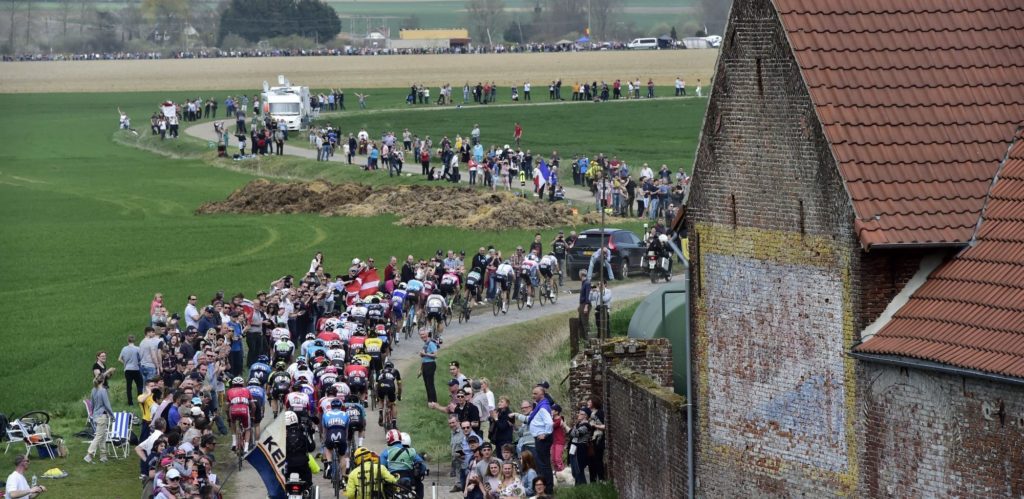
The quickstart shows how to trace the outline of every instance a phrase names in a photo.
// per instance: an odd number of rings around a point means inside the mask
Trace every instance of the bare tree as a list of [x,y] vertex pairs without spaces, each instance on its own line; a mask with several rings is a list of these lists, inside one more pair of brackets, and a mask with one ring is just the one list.
[[610,27],[613,23],[616,16],[621,13],[623,0],[591,0],[588,2],[590,27],[592,31],[591,38],[598,37],[605,40],[609,39],[608,32]]
[[487,40],[488,45],[493,42],[493,37],[501,38],[506,20],[505,15],[505,5],[503,0],[468,0],[465,5],[468,23],[473,40]]
[[548,0],[543,22],[546,35],[553,38],[562,36],[571,32],[583,32],[587,25],[586,11],[588,0]]

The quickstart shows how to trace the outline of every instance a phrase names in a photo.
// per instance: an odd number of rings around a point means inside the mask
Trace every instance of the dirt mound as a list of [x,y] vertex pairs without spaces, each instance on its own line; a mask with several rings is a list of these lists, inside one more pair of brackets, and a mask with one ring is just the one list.
[[372,187],[361,184],[333,184],[323,181],[295,183],[275,183],[262,179],[257,179],[232,193],[225,201],[204,204],[196,212],[200,214],[223,213],[265,214],[270,213],[318,213],[325,216],[373,216],[383,214],[393,214],[399,217],[398,225],[408,226],[452,226],[471,229],[498,230],[509,228],[543,228],[579,223],[593,223],[592,215],[574,215],[572,209],[564,204],[540,202],[516,196],[508,192],[491,192],[468,188],[453,188],[421,185]]

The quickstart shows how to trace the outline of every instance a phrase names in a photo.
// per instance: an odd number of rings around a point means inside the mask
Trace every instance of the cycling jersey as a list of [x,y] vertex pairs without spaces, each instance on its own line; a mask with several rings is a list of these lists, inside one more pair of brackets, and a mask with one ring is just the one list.
[[345,409],[349,417],[349,429],[350,433],[354,431],[362,431],[365,427],[365,411],[361,403],[355,402],[345,403]]
[[326,344],[332,341],[341,340],[340,335],[336,332],[332,330],[327,330],[329,331],[324,331],[320,333],[317,337],[317,339],[321,340]]
[[368,371],[367,367],[360,364],[351,364],[346,367],[344,373],[349,385],[353,385],[358,384],[365,385],[365,381],[368,376]]
[[263,387],[257,386],[249,386],[248,390],[250,393],[258,408],[263,406],[266,402],[266,392]]
[[364,345],[366,338],[365,336],[357,335],[349,338],[349,348],[354,351],[356,346],[360,346]]
[[289,340],[280,340],[274,344],[274,350],[276,354],[281,357],[286,357],[290,356],[293,352],[295,347],[293,343]]
[[422,291],[420,293],[421,296],[425,298],[433,294],[436,287],[436,284],[432,280],[428,280],[424,282]]
[[308,350],[306,354],[307,359],[314,359],[319,356],[326,356],[327,349],[323,346],[319,345],[312,345]]
[[406,290],[395,290],[391,298],[391,309],[397,318],[402,319],[402,313],[404,310],[404,302],[406,298]]
[[545,255],[540,261],[539,265],[541,269],[549,268],[554,268],[557,264],[557,258],[552,255]]
[[364,367],[369,367],[371,360],[372,362],[372,356],[365,354],[357,354],[352,357],[358,364]]
[[270,378],[270,384],[273,388],[274,392],[278,395],[285,393],[290,389],[291,383],[291,377],[288,373],[281,371],[272,374]]
[[252,396],[249,390],[243,387],[234,387],[227,390],[226,394],[226,398],[229,404],[229,419],[242,423],[244,427],[248,428],[250,417],[250,404],[252,400]]
[[345,350],[342,348],[335,348],[327,351],[327,356],[332,362],[337,360],[344,361],[346,357]]
[[305,370],[301,370],[297,371],[293,377],[294,381],[298,381],[300,380],[306,383],[312,384],[315,378],[313,373],[307,369]]
[[368,311],[367,306],[360,304],[358,305],[353,305],[349,310],[349,318],[356,322],[359,322],[365,319],[367,315]]
[[319,385],[322,389],[333,384],[337,381],[338,375],[335,373],[324,373],[320,378]]
[[528,259],[523,262],[521,267],[521,271],[524,275],[531,274],[535,271],[537,266],[538,266],[538,262],[534,260]]
[[436,294],[431,294],[427,299],[425,306],[429,314],[442,314],[446,307],[446,302],[443,296]]
[[391,369],[384,369],[377,378],[378,386],[394,388],[398,382],[402,379],[398,370],[393,368]]
[[323,397],[319,402],[320,413],[325,414],[331,410],[331,403],[338,397]]
[[413,280],[408,281],[406,291],[410,294],[414,294],[418,293],[422,290],[424,286],[423,282],[416,279],[411,279]]
[[367,313],[366,318],[373,320],[379,320],[383,319],[384,315],[384,305],[377,303],[372,303],[367,306]]
[[309,399],[307,395],[301,391],[294,391],[287,394],[285,401],[286,405],[290,410],[298,412],[301,411],[306,411],[309,406]]
[[458,286],[459,282],[459,276],[454,273],[447,273],[442,276],[441,281],[441,286]]
[[258,362],[251,365],[249,370],[250,376],[258,379],[261,385],[266,384],[272,369],[270,365],[262,362]]
[[467,274],[466,280],[465,282],[467,287],[474,288],[479,282],[481,278],[480,272],[473,270]]
[[512,265],[505,263],[503,263],[497,267],[496,273],[496,277],[500,279],[506,279],[510,277],[514,271]]
[[348,425],[349,421],[349,417],[347,411],[340,409],[329,409],[323,413],[322,422],[323,427],[327,430],[345,429]]
[[383,341],[379,338],[367,338],[364,343],[364,352],[372,357],[374,355],[380,355],[383,347]]

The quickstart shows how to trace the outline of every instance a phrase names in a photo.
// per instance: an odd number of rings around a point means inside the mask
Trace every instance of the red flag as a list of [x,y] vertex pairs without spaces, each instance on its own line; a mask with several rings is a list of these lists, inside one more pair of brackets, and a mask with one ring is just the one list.
[[359,295],[361,298],[365,298],[378,292],[380,280],[379,274],[376,269],[365,269],[360,274],[358,280],[361,284]]
[[241,305],[242,311],[248,323],[252,323],[253,316],[255,309],[253,302],[247,299],[243,299]]
[[354,299],[360,295],[361,280],[358,278],[351,280],[345,287],[346,293],[346,304],[351,305]]

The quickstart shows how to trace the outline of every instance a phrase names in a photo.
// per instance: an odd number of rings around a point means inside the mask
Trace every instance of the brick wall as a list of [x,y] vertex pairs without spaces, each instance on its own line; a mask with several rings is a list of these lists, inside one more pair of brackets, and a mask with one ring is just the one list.
[[606,384],[607,398],[606,415],[608,431],[606,456],[612,480],[621,499],[683,498],[687,493],[686,411],[683,398],[673,393],[670,388],[657,388],[658,382],[621,366],[606,370]]
[[1024,497],[1024,387],[971,378],[865,362],[858,365],[858,412],[864,415],[858,423],[863,438],[859,495],[869,497]]
[[857,288],[862,281],[851,277],[851,269],[860,265],[860,247],[852,227],[853,209],[784,33],[769,0],[736,0],[733,5],[696,159],[688,211],[693,288],[692,311],[697,496],[712,497],[806,495],[826,497],[854,490],[856,479],[856,444],[853,407],[853,361],[843,355],[854,340],[860,308]]
[[672,355],[671,344],[666,337],[646,340],[620,338],[606,341],[590,339],[583,349],[574,359],[569,372],[570,396],[575,404],[582,404],[593,395],[606,400],[604,389],[606,370],[613,366],[621,366],[654,378],[661,387],[673,387]]

